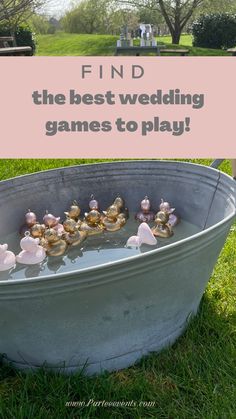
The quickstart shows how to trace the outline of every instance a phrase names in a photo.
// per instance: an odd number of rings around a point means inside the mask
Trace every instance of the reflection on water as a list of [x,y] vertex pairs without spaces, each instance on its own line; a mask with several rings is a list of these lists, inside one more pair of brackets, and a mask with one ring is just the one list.
[[[79,247],[70,248],[63,256],[57,257],[47,257],[41,264],[28,266],[19,264],[9,272],[0,272],[0,280],[31,278],[78,270],[126,258],[135,255],[147,252],[175,242],[201,231],[197,226],[182,220],[181,223],[174,228],[174,235],[168,239],[158,238],[156,246],[141,245],[141,248],[126,248],[126,243],[129,237],[137,234],[138,224],[134,219],[134,215],[132,213],[130,218],[122,229],[114,233],[108,232],[95,236],[90,236]],[[0,244],[8,243],[9,249],[16,254],[20,252],[20,238],[17,232],[0,238]]]

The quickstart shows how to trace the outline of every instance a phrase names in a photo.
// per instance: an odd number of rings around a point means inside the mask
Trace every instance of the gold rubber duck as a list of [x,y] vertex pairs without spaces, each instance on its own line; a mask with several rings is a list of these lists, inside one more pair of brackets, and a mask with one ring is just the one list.
[[78,203],[76,202],[78,201],[73,201],[73,202],[69,210],[67,211],[69,212],[64,212],[64,213],[67,217],[72,219],[76,221],[78,221],[81,211],[81,210]]
[[101,222],[101,214],[96,210],[92,210],[88,213],[85,213],[85,217],[79,228],[79,231],[83,232],[87,232],[88,235],[93,235],[102,233],[104,231],[104,227],[102,223]]
[[106,230],[112,232],[120,230],[125,224],[126,222],[126,218],[124,214],[122,213],[120,213],[118,206],[113,204],[106,210],[108,211],[104,211],[105,216],[103,219],[103,223],[105,227]]
[[117,206],[120,212],[123,211],[121,210],[125,207],[125,203],[123,199],[123,198],[118,195],[115,199],[113,203],[113,205]]
[[44,224],[41,224],[37,223],[33,225],[30,230],[30,233],[33,238],[39,238],[40,242],[40,245],[44,247],[45,248],[47,244],[45,237],[44,238],[46,228]]
[[47,244],[46,251],[48,256],[59,256],[63,255],[67,248],[67,243],[60,237],[59,237],[57,232],[52,228],[48,228],[45,233],[45,237]]
[[161,198],[160,211],[168,212],[167,213],[169,214],[169,219],[168,223],[171,227],[175,227],[180,221],[179,217],[178,216],[174,214],[175,208],[171,208],[170,204],[166,200],[166,202],[162,199]]
[[102,224],[102,219],[104,218],[104,214],[100,211],[100,208],[99,203],[93,194],[90,196],[89,207],[89,211],[91,212],[93,210],[98,211],[100,214],[100,224]]
[[129,217],[129,213],[128,208],[125,207],[125,202],[123,198],[119,195],[115,198],[115,199],[112,205],[118,206],[117,207],[120,213],[124,214],[124,215],[126,219],[126,221]]
[[63,225],[65,232],[63,236],[63,238],[66,242],[67,244],[72,246],[76,246],[83,242],[87,236],[89,234],[85,231],[79,231],[79,226],[75,220],[71,218],[67,218],[64,222]]
[[159,211],[156,215],[154,221],[156,225],[152,228],[152,231],[154,235],[159,237],[166,238],[170,237],[174,234],[173,233],[171,226],[168,224],[169,220],[169,215],[167,212],[163,211]]

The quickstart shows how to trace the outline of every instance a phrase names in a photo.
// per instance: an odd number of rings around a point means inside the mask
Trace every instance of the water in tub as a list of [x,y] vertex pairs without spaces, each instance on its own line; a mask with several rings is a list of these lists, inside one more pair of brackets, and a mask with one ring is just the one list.
[[[58,273],[69,272],[120,260],[156,249],[178,241],[195,234],[200,231],[199,227],[183,220],[174,228],[174,235],[169,238],[157,238],[157,245],[153,246],[143,245],[139,248],[127,248],[126,243],[129,237],[137,234],[139,223],[134,218],[134,214],[131,213],[129,219],[124,227],[120,230],[114,233],[108,232],[98,235],[88,237],[81,245],[73,248],[71,247],[62,257],[47,257],[41,264],[28,266],[17,264],[15,268],[10,271],[0,272],[0,280],[7,280],[40,277],[46,276]],[[20,252],[20,238],[18,232],[16,232],[0,238],[0,243],[8,243],[8,248],[16,254]]]

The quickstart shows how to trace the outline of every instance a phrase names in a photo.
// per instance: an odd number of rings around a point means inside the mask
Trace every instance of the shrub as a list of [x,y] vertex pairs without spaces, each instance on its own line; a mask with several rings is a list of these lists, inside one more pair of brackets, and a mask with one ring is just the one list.
[[33,14],[30,18],[30,25],[33,29],[34,32],[36,32],[36,34],[47,34],[48,29],[49,27],[49,23],[47,19],[44,16],[36,14]]
[[225,48],[230,48],[236,46],[236,15],[225,13],[216,13],[214,14],[209,14],[200,16],[192,25],[192,33],[194,38],[193,45],[197,47],[210,48],[216,49]]
[[[25,26],[19,26],[15,31],[15,37],[17,46],[31,46],[32,48],[32,55],[34,55],[36,48],[36,42],[35,37],[32,31],[29,27]],[[11,36],[11,30],[8,28],[4,27],[0,27],[0,37],[3,36]]]
[[47,34],[55,34],[56,32],[56,27],[52,25],[49,25],[47,32]]

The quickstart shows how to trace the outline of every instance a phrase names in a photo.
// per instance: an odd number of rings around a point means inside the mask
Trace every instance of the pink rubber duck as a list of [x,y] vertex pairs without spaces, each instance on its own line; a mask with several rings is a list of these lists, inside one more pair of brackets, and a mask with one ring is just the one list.
[[0,245],[0,271],[6,271],[12,269],[15,265],[16,261],[16,257],[14,253],[10,251],[8,251],[8,245],[6,244],[2,244],[4,245]]
[[39,237],[35,239],[31,237],[30,236],[30,232],[26,232],[25,237],[21,240],[20,245],[22,249],[22,250],[16,257],[16,261],[21,264],[25,264],[30,265],[41,263],[45,258],[46,257],[46,253],[43,247],[39,245],[40,241]]
[[152,211],[151,210],[151,205],[150,201],[146,195],[145,198],[141,201],[140,206],[141,211],[138,212],[135,217],[138,221],[143,222],[149,222],[154,220],[155,216],[154,212]]
[[99,204],[97,200],[95,198],[93,194],[92,194],[90,198],[89,207],[90,210],[95,210],[99,211]]
[[48,213],[48,211],[46,211],[46,213],[43,218],[43,221],[47,228],[53,228],[59,234],[57,235],[61,235],[64,233],[64,229],[62,224],[58,223],[60,222],[60,217],[56,217],[52,214]]
[[28,208],[28,212],[25,215],[25,223],[20,229],[20,235],[23,236],[24,236],[25,232],[29,230],[37,223],[37,219],[36,214],[29,209]]

